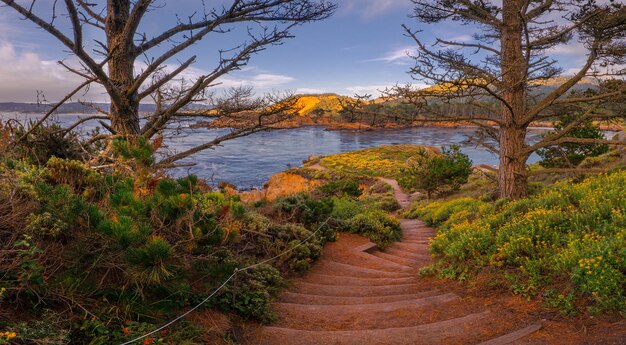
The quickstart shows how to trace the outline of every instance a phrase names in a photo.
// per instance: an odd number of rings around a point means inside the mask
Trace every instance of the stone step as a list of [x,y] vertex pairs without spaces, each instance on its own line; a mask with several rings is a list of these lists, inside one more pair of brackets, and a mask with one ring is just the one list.
[[421,221],[414,219],[402,219],[400,220],[400,224],[403,228],[412,229],[419,229],[432,230],[432,228],[428,226],[422,221]]
[[381,286],[394,285],[409,284],[415,282],[416,277],[396,278],[361,278],[345,276],[334,276],[316,273],[311,273],[302,278],[294,280],[294,282],[303,281],[301,282],[313,283],[323,285],[344,285],[367,286]]
[[418,236],[429,237],[433,237],[437,234],[434,231],[430,230],[412,229],[402,228],[403,232],[403,235],[408,236]]
[[411,238],[403,237],[404,238],[400,241],[403,243],[425,244],[427,245],[430,244],[431,239],[427,238],[419,237],[415,237]]
[[409,233],[403,232],[402,241],[402,242],[407,241],[416,241],[414,240],[421,241],[429,241],[435,237],[435,234],[429,234]]
[[420,236],[404,235],[402,239],[402,242],[409,242],[407,243],[416,242],[422,242],[425,244],[429,244],[433,237],[425,236]]
[[[288,328],[307,330],[357,330],[380,329],[392,327],[408,327],[430,322],[434,319],[440,320],[455,317],[447,311],[449,303],[459,299],[456,295],[449,293],[418,299],[383,303],[347,305],[312,305],[285,303],[277,303],[273,306],[279,318],[277,325]],[[438,311],[433,314],[433,310]]]
[[420,267],[424,265],[428,260],[427,258],[421,259],[411,259],[403,257],[396,256],[385,252],[378,251],[371,254],[373,255],[389,261],[394,262],[408,266],[416,267]]
[[405,301],[423,298],[441,294],[441,292],[436,291],[427,291],[414,294],[402,295],[375,296],[371,297],[354,297],[332,296],[296,293],[292,292],[282,292],[279,298],[279,301],[287,303],[321,305],[347,305],[362,304],[385,303],[390,302]]
[[391,247],[391,248],[395,248],[419,254],[427,254],[428,252],[429,245],[427,244],[419,244],[403,242],[395,242]]
[[462,342],[469,330],[483,326],[481,322],[489,312],[482,312],[451,319],[409,327],[398,327],[382,329],[360,330],[316,331],[309,331],[278,327],[263,327],[254,337],[250,345],[331,345],[415,345],[452,344],[458,344]]
[[368,253],[359,252],[361,253],[354,253],[347,255],[327,257],[328,259],[333,261],[360,267],[377,270],[385,272],[397,273],[399,272],[411,274],[414,273],[414,268],[383,260]]
[[303,294],[308,294],[332,296],[345,297],[368,297],[390,295],[400,295],[413,294],[421,292],[416,284],[389,285],[381,286],[365,286],[343,285],[326,285],[301,282],[295,282],[289,287],[288,291]]
[[382,252],[392,255],[409,259],[418,260],[430,260],[430,255],[427,253],[420,253],[422,254],[412,252],[408,252],[408,251],[393,247],[388,247],[390,248],[387,248]]
[[321,273],[326,275],[371,278],[401,278],[410,277],[414,275],[398,272],[387,272],[361,267],[337,262],[325,259],[321,259],[313,266],[310,272],[313,273]]
[[488,340],[477,345],[505,345],[510,344],[527,336],[537,331],[542,328],[542,323],[537,323],[528,326],[524,328],[514,331],[493,339]]

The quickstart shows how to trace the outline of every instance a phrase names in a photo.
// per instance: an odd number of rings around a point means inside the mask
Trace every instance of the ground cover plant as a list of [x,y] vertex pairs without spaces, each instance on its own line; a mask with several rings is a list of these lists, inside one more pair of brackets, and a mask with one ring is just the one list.
[[495,202],[469,198],[452,198],[416,206],[409,214],[423,220],[429,225],[438,227],[438,233],[431,243],[431,252],[440,260],[426,271],[435,271],[442,277],[466,280],[482,272],[489,272],[503,278],[512,291],[529,298],[538,297],[565,314],[572,314],[585,310],[593,312],[615,311],[626,313],[626,171],[619,170],[611,173],[594,176],[577,183],[571,180],[563,181],[533,196],[514,202],[502,199]]
[[329,170],[358,177],[377,177],[400,178],[402,175],[402,170],[406,168],[406,161],[410,158],[418,155],[425,149],[421,146],[404,144],[402,145],[396,145],[382,146],[355,151],[324,157],[319,161],[320,165]]

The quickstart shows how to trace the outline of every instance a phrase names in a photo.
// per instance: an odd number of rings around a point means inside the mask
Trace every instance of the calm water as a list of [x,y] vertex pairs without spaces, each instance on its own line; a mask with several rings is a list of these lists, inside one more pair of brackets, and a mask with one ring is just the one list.
[[[485,164],[496,165],[498,161],[497,157],[483,148],[464,142],[475,130],[463,128],[418,128],[382,130],[362,132],[352,131],[326,131],[322,128],[314,127],[264,132],[225,142],[219,147],[202,152],[183,162],[195,162],[196,166],[173,169],[172,174],[179,176],[192,173],[213,183],[227,181],[243,188],[261,187],[271,175],[284,170],[291,166],[298,166],[311,155],[322,156],[382,145],[409,144],[440,146],[451,144],[460,144],[463,152],[471,158],[474,164]],[[167,150],[178,151],[187,149],[212,139],[216,136],[227,133],[227,129],[208,130],[198,129],[188,136],[167,141]],[[72,123],[78,115],[59,115],[56,120],[63,124]],[[37,118],[32,115],[19,115],[19,118]],[[83,126],[83,132],[92,129],[93,125]],[[4,118],[17,116],[4,114]],[[533,155],[531,161],[537,160]]]

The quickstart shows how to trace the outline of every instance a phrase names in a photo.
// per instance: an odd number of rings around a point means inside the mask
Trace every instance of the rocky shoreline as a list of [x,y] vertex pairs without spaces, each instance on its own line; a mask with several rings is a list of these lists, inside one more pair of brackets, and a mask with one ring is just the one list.
[[[342,130],[367,131],[391,129],[400,129],[426,127],[441,128],[477,128],[479,127],[468,122],[464,122],[442,121],[438,122],[422,121],[417,121],[410,123],[386,123],[379,125],[374,125],[357,122],[336,122],[328,118],[316,119],[312,119],[309,117],[302,117],[282,122],[267,126],[276,129],[290,129],[308,127],[322,127],[327,131]],[[212,121],[202,121],[197,123],[192,126],[194,128],[245,128],[251,125],[250,121],[217,118]],[[626,129],[624,125],[618,124],[598,124],[601,131],[622,131]],[[543,121],[541,122],[534,122],[529,125],[534,128],[549,129],[554,128],[554,122]]]

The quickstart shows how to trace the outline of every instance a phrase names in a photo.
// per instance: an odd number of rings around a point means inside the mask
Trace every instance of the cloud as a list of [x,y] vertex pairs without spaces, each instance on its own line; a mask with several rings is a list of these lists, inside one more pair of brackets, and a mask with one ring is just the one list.
[[[46,60],[37,53],[22,51],[10,43],[0,41],[0,102],[37,102],[37,91],[42,91],[48,101],[53,102],[61,99],[84,81],[81,77],[69,72],[55,61]],[[276,74],[250,69],[220,78],[216,83],[222,83],[216,87],[221,88],[244,86],[251,86],[257,89],[269,89],[287,84],[295,80],[294,78],[286,75]],[[87,94],[79,93],[74,97],[73,102],[79,99],[100,102],[107,102],[108,98],[102,87],[93,83]],[[178,79],[183,78],[191,81],[209,72],[195,66],[191,66],[180,74]],[[169,64],[163,69],[163,73],[171,72],[177,68],[179,64]],[[144,62],[139,62],[134,66],[137,73],[146,67]],[[78,65],[72,61],[68,60],[69,65]]]
[[393,10],[403,8],[407,9],[411,7],[412,3],[406,0],[345,0],[341,3],[340,11],[346,14],[358,13],[365,18],[370,18],[385,14]]
[[447,41],[458,42],[467,42],[475,40],[469,35],[457,35],[459,36],[455,36],[448,38],[444,39]]
[[250,86],[256,89],[270,89],[282,86],[296,80],[294,78],[289,76],[269,73],[260,73],[255,75],[235,74],[223,77],[217,80],[218,88],[224,88],[246,86]]
[[[356,94],[361,95],[368,94],[375,98],[380,97],[385,89],[389,89],[398,84],[396,83],[388,83],[384,84],[364,85],[350,86],[344,89],[348,92],[347,94],[351,96]],[[418,82],[412,82],[411,85],[413,89],[422,89],[430,86],[426,83]]]
[[297,94],[322,94],[328,92],[322,89],[308,88],[297,88],[295,92]]
[[396,64],[405,65],[409,64],[412,60],[412,56],[417,54],[416,48],[411,46],[407,46],[402,48],[391,51],[381,57],[367,60],[364,61],[369,62],[383,62]]
[[584,45],[577,41],[573,41],[566,44],[560,44],[550,48],[546,50],[546,54],[563,55],[575,55],[584,56],[588,53],[588,49],[584,47]]
[[363,95],[368,94],[373,96],[371,97],[378,97],[381,95],[381,91],[392,87],[396,84],[392,83],[387,84],[367,85],[360,85],[347,87],[346,89],[350,95],[358,94],[359,95]]
[[[55,61],[46,60],[36,53],[30,52],[21,52],[12,44],[5,42],[0,42],[0,96],[0,101],[37,102],[37,90],[43,91],[46,99],[50,101],[55,101],[60,99],[85,80],[69,72]],[[97,100],[103,100],[102,89],[96,86],[91,88],[89,96]],[[79,92],[78,97],[83,96]]]

